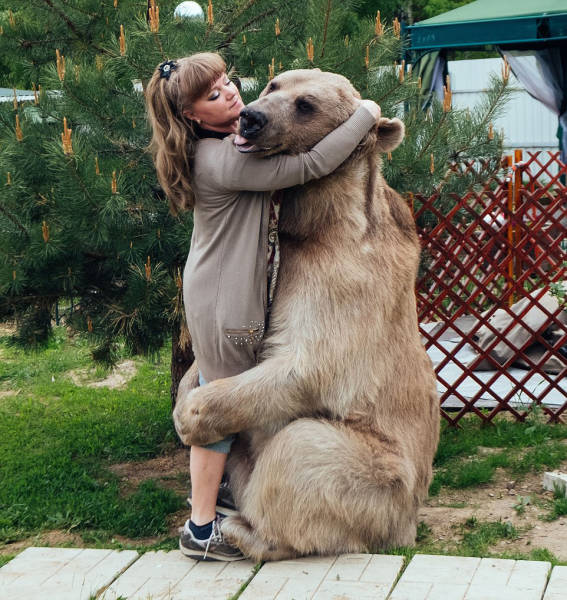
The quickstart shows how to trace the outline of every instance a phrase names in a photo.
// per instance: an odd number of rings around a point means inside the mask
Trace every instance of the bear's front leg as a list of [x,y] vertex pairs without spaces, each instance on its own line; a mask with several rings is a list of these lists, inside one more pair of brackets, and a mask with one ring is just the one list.
[[216,380],[190,392],[183,397],[179,396],[174,413],[174,420],[177,432],[184,443],[199,445],[218,441],[229,434],[256,428],[266,428],[277,430],[292,420],[314,414],[320,408],[313,399],[305,394],[304,382],[308,376],[296,368],[294,364],[283,356],[277,356],[265,360],[256,366],[236,376]]
[[231,433],[236,433],[240,428],[233,407],[219,391],[223,380],[218,380],[178,395],[173,417],[175,428],[182,442],[187,445],[196,445],[200,446],[219,441]]

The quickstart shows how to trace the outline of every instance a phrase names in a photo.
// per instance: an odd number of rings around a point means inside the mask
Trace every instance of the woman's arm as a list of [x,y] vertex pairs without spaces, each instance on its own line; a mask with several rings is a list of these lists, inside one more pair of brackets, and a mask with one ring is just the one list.
[[332,172],[346,160],[372,127],[376,125],[379,115],[379,110],[370,111],[362,103],[349,119],[327,135],[309,151],[296,155],[276,155],[266,158],[260,158],[245,154],[241,154],[234,148],[229,147],[221,159],[217,156],[212,172],[216,185],[225,189],[235,191],[271,191],[303,184],[311,180],[325,176]]

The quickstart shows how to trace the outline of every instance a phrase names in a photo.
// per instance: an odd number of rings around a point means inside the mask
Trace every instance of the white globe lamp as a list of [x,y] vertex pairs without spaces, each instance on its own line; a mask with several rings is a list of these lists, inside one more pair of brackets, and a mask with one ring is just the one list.
[[197,2],[193,1],[184,1],[179,4],[176,8],[174,12],[174,17],[180,19],[191,19],[204,20],[204,12],[201,6]]

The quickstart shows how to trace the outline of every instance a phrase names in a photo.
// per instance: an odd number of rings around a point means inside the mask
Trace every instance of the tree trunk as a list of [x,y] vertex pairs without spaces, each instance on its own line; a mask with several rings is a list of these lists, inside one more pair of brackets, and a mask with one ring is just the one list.
[[181,328],[179,324],[175,323],[172,329],[172,345],[171,368],[171,390],[170,388],[172,411],[175,407],[177,394],[180,381],[194,361],[194,356],[190,342],[185,342],[181,340]]

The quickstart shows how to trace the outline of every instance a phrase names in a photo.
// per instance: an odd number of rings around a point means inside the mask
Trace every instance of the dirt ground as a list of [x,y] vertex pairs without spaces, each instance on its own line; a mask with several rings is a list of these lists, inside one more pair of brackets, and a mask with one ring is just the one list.
[[67,374],[74,384],[78,386],[83,386],[96,388],[105,387],[112,389],[123,389],[127,384],[137,373],[138,367],[135,361],[131,360],[124,360],[116,364],[116,365],[109,374],[104,379],[91,381],[95,370],[94,367],[74,370],[68,372]]
[[[180,495],[186,497],[189,489],[189,465],[190,453],[188,449],[176,449],[173,453],[146,461],[131,462],[115,464],[110,467],[111,471],[120,477],[124,494],[129,494],[144,480],[153,479],[161,486],[168,488]],[[190,514],[189,508],[185,508],[170,516],[168,536],[175,536]],[[151,544],[160,541],[156,538],[147,543]],[[118,537],[115,539],[124,539]],[[136,541],[137,545],[141,543]]]
[[[509,475],[498,469],[493,482],[473,488],[457,490],[443,488],[439,495],[428,500],[419,512],[419,520],[424,521],[431,530],[431,540],[440,547],[453,545],[460,537],[460,527],[467,519],[474,517],[479,521],[495,521],[510,522],[520,534],[517,540],[501,540],[490,552],[518,552],[529,554],[532,549],[544,548],[550,551],[560,560],[567,561],[567,516],[553,521],[545,521],[541,518],[546,515],[545,505],[553,501],[553,493],[542,488],[543,473],[528,475],[516,481],[511,480]],[[567,462],[558,469],[564,472],[567,468]],[[523,507],[518,510],[514,507]]]

